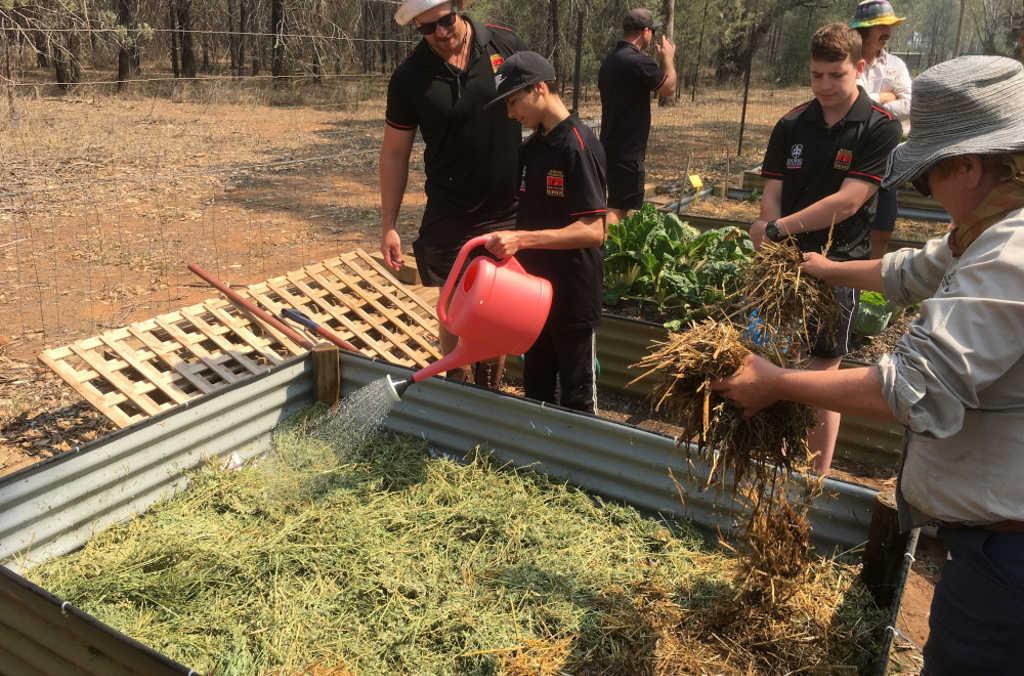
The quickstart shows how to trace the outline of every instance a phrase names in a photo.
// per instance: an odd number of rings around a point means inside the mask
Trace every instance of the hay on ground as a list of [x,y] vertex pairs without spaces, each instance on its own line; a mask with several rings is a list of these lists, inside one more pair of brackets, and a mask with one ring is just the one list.
[[[718,612],[739,594],[737,559],[715,550],[685,524],[665,524],[545,478],[499,467],[482,455],[465,464],[427,457],[423,443],[400,437],[379,438],[339,460],[331,446],[293,431],[280,435],[272,461],[230,472],[213,466],[194,475],[190,489],[132,521],[103,532],[81,550],[32,571],[33,580],[127,634],[199,671],[218,674],[307,673],[313,664],[322,673],[544,673],[677,674],[681,665],[713,665],[717,673],[777,672],[778,663],[825,671],[862,668],[872,661],[883,620],[847,565],[821,561],[820,574],[788,598],[771,626],[757,623],[753,634],[740,622],[723,623]],[[774,665],[764,655],[785,656]]]

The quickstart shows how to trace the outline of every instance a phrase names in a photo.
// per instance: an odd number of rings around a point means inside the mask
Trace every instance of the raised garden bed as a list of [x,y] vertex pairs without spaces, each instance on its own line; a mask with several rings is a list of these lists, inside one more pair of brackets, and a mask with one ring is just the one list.
[[[106,527],[140,513],[186,483],[185,473],[211,458],[250,458],[269,449],[272,429],[298,407],[310,405],[313,387],[309,360],[282,365],[255,381],[212,395],[187,408],[154,418],[77,452],[68,454],[0,480],[0,560],[15,568],[0,575],[0,644],[4,673],[33,669],[49,673],[187,673],[185,668],[105,627],[64,601],[45,592],[16,575],[81,547]],[[737,505],[720,492],[695,490],[706,468],[688,465],[671,439],[629,427],[445,381],[433,380],[414,387],[386,423],[392,431],[415,435],[435,448],[466,451],[478,446],[494,449],[494,457],[580,486],[593,494],[629,503],[642,512],[691,519],[703,527],[728,533]],[[829,480],[810,510],[813,540],[824,552],[845,551],[866,540],[876,497],[873,490]],[[346,394],[389,373],[404,377],[404,370],[346,354],[341,361]],[[261,508],[224,500],[221,514]],[[196,529],[194,541],[180,543],[183,549],[201,550],[202,529]],[[308,666],[330,668],[340,665],[319,663],[315,654]],[[306,582],[316,580],[315,571],[307,571]],[[679,502],[678,490],[686,492],[686,504]],[[238,643],[255,639],[232,635]],[[279,535],[287,539],[288,528],[280,528]],[[117,594],[117,582],[107,592]],[[680,484],[669,478],[670,468]],[[168,562],[154,561],[158,569]]]

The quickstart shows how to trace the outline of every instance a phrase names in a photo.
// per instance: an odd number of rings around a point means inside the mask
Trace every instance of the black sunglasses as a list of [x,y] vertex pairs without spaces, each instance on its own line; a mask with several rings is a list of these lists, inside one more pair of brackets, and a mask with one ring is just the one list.
[[450,14],[443,16],[437,20],[432,22],[421,24],[416,26],[416,31],[422,35],[429,35],[434,34],[439,26],[447,29],[453,26],[458,16],[458,12],[452,11]]

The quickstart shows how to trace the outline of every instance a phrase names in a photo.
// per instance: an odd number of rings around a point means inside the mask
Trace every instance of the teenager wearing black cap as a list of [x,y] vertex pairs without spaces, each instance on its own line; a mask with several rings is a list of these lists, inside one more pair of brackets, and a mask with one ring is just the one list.
[[516,256],[526,270],[551,281],[554,293],[550,316],[539,338],[525,355],[524,384],[526,397],[592,413],[596,412],[595,355],[595,331],[600,321],[603,276],[602,247],[605,236],[606,199],[605,158],[602,147],[590,129],[570,113],[554,90],[555,70],[545,58],[533,52],[520,52],[507,59],[496,74],[498,97],[491,103],[504,103],[508,117],[535,131],[522,147],[520,160],[521,174],[517,230],[494,232],[485,247],[498,257]]
[[[599,71],[598,81],[602,104],[601,141],[608,159],[608,173],[610,221],[614,223],[623,218],[632,210],[639,209],[644,203],[645,157],[651,123],[651,107],[652,91],[662,98],[674,95],[676,86],[675,45],[664,36],[656,42],[656,32],[661,26],[648,9],[631,9],[623,18],[623,38],[603,61]],[[661,65],[644,52],[652,45]]]
[[[467,239],[509,226],[516,218],[517,158],[522,128],[499,110],[484,111],[485,104],[495,96],[494,75],[505,58],[526,47],[508,28],[476,22],[460,11],[468,0],[405,0],[397,9],[394,20],[401,25],[412,25],[422,39],[395,71],[389,83],[384,132],[380,158],[381,209],[381,250],[387,267],[398,270],[403,263],[402,244],[396,225],[408,179],[410,157],[417,130],[423,136],[426,204],[417,240],[413,244],[420,276],[426,286],[442,286],[460,249]],[[500,363],[475,367],[476,383],[493,387],[500,375]],[[456,347],[457,339],[440,326],[441,349],[446,354]],[[462,380],[467,375],[461,371],[448,374]]]

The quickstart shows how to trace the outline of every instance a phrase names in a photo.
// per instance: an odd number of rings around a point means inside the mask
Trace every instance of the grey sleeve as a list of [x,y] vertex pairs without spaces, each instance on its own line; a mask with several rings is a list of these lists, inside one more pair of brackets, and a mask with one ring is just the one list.
[[934,295],[940,284],[943,276],[952,263],[952,254],[944,238],[929,240],[921,250],[904,249],[885,255],[882,260],[882,275],[885,295],[888,300],[902,306],[912,305]]
[[[1020,245],[1024,237],[1017,237],[1018,247],[1008,242],[1013,236],[989,231],[975,243],[956,267],[942,282],[937,295],[923,302],[920,315],[890,355],[883,356],[878,365],[883,394],[897,419],[914,432],[944,439],[958,432],[963,424],[965,410],[979,408],[979,394],[995,382],[1024,357],[1024,342],[1018,338],[1024,334],[1024,270],[1019,263]],[[977,247],[990,234],[989,246]],[[914,270],[913,266],[903,265],[902,270]]]

